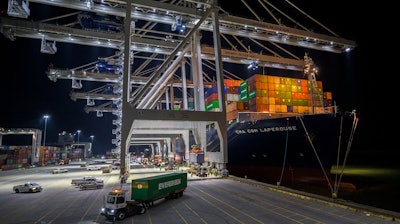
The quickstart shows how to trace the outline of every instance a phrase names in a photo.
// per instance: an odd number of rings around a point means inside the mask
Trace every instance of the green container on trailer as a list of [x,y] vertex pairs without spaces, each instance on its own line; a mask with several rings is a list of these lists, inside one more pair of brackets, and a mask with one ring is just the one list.
[[161,175],[154,176],[137,179],[132,180],[131,188],[131,199],[138,201],[150,201],[159,199],[166,196],[171,193],[177,191],[184,190],[187,186],[187,173],[181,173],[175,172],[173,173],[169,173]]

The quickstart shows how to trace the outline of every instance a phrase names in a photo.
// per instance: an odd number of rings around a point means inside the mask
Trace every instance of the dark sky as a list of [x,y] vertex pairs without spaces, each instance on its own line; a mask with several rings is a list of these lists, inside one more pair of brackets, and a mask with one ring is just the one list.
[[[40,53],[40,40],[36,40],[17,37],[17,41],[11,41],[0,34],[0,47],[2,55],[0,62],[1,69],[0,96],[1,108],[0,127],[11,128],[44,128],[44,121],[41,117],[45,114],[51,115],[47,126],[47,143],[57,142],[58,133],[62,131],[73,132],[81,130],[80,141],[90,141],[89,135],[94,135],[94,153],[108,151],[113,147],[111,143],[114,114],[104,113],[104,117],[96,117],[95,113],[84,113],[85,100],[72,101],[69,95],[71,88],[71,80],[61,80],[54,82],[47,78],[46,72],[50,62],[59,67],[72,68],[95,61],[98,57],[112,55],[114,50],[81,46],[72,44],[57,43],[58,53],[54,55]],[[387,112],[393,109],[390,94],[386,89],[391,83],[386,76],[391,74],[377,74],[383,71],[378,68],[383,60],[375,38],[378,31],[377,27],[372,26],[375,19],[368,9],[376,9],[372,6],[363,5],[364,9],[360,10],[359,5],[348,5],[348,1],[326,1],[311,0],[307,1],[292,1],[315,18],[344,38],[356,41],[358,46],[350,55],[330,53],[312,56],[319,68],[324,80],[324,88],[333,92],[334,97],[343,110],[358,109],[360,120],[354,143],[355,148],[364,150],[374,148],[378,148],[383,150],[396,149],[394,132],[388,129],[389,124],[395,124],[397,118]],[[220,1],[223,7],[228,2],[230,5],[224,8],[238,9],[238,7],[232,7],[231,1]],[[6,9],[6,1],[2,1],[2,9]],[[385,86],[380,82],[385,81]]]

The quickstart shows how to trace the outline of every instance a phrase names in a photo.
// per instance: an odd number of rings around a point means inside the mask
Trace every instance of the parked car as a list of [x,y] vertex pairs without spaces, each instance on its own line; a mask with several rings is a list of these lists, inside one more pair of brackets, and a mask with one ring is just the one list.
[[113,169],[120,169],[120,163],[118,162],[113,163],[115,164],[110,165],[110,168]]
[[52,174],[61,173],[67,173],[68,171],[68,169],[66,168],[57,168],[52,170]]
[[103,169],[99,166],[88,166],[85,168],[89,171],[94,170],[99,170]]
[[37,192],[41,192],[43,190],[42,186],[36,183],[29,182],[27,183],[13,186],[13,190],[15,193],[26,192],[32,193]]

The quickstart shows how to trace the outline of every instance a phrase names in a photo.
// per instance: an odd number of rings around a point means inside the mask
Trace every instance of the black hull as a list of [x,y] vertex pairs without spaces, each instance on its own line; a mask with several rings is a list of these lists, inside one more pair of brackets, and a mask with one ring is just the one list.
[[[253,179],[264,182],[274,184],[279,184],[287,186],[295,186],[305,184],[328,186],[328,182],[332,182],[330,171],[332,166],[336,166],[339,157],[339,163],[341,164],[346,150],[351,128],[353,123],[353,117],[347,116],[343,119],[339,116],[334,116],[331,114],[320,114],[316,115],[304,115],[300,117],[293,117],[262,120],[239,123],[235,123],[228,126],[228,157],[227,168],[231,175]],[[215,138],[215,134],[210,133],[208,141],[207,151],[219,150],[215,146],[220,143]],[[339,149],[339,140],[342,142]]]

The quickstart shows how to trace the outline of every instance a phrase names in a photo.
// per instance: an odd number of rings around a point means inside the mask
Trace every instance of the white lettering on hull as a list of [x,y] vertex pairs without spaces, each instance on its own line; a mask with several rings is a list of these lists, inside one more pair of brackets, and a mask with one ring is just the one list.
[[249,134],[260,133],[277,132],[295,131],[297,131],[298,130],[296,126],[286,126],[282,127],[277,127],[261,128],[257,128],[241,130],[236,130],[235,133],[239,135],[240,134]]

